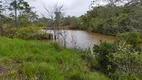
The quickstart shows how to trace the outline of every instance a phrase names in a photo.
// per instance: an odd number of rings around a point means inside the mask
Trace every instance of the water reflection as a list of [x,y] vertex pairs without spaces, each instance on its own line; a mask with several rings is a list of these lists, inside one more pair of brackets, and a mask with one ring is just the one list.
[[[116,39],[115,38],[114,36],[109,36],[96,33],[89,32],[80,30],[61,30],[59,31],[58,32],[63,35],[60,35],[58,40],[61,45],[64,45],[64,41],[66,41],[66,46],[69,48],[75,48],[73,47],[85,49],[87,48],[91,48],[95,45],[93,44],[99,44],[100,42],[100,40],[108,42],[112,42]],[[51,33],[53,34],[55,33],[51,30],[46,30],[47,33]],[[63,37],[64,35],[65,39]]]

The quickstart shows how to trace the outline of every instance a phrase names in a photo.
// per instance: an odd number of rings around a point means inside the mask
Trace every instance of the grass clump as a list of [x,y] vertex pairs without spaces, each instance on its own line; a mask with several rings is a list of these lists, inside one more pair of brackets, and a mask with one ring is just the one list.
[[0,79],[9,80],[52,80],[95,80],[107,80],[109,79],[105,76],[99,73],[95,72],[91,72],[87,64],[81,57],[81,53],[70,49],[65,49],[61,47],[56,43],[50,42],[44,42],[33,40],[29,41],[17,39],[11,39],[3,37],[0,37]]

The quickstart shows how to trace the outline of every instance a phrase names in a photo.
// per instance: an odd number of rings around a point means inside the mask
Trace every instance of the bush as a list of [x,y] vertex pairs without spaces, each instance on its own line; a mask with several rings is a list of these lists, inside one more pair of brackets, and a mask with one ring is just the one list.
[[112,53],[116,51],[117,45],[113,43],[111,43],[101,42],[100,45],[98,45],[94,46],[94,51],[95,57],[97,61],[98,64],[94,65],[93,67],[102,72],[106,74],[113,73],[115,72],[115,69],[116,65],[111,62],[111,60],[110,62],[108,57],[113,57],[109,54]]
[[[125,43],[109,43],[103,42],[99,45],[96,45],[94,48],[94,52],[95,56],[92,56],[92,60],[90,60],[91,66],[94,68],[92,69],[98,70],[104,73],[110,77],[114,80],[137,80],[142,79],[141,75],[142,69],[142,54],[138,51],[136,50],[138,49],[134,49],[133,46]],[[122,74],[123,72],[123,76]]]
[[30,26],[28,27],[24,27],[14,28],[10,28],[8,27],[5,32],[5,36],[12,38],[16,38],[28,40],[34,40],[35,39],[40,40],[49,39],[51,35],[52,34],[48,34],[39,30],[42,30],[38,27],[34,27]]
[[117,71],[119,72],[114,73],[112,77],[113,80],[140,80],[136,75],[123,72]]
[[141,41],[141,36],[139,32],[135,31],[130,31],[132,32],[120,33],[122,34],[118,33],[116,37],[118,42],[120,43],[121,42],[126,42],[126,43],[134,46],[135,47],[139,45]]
[[142,67],[142,54],[139,54],[139,52],[134,50],[133,47],[127,44],[121,44],[117,47],[117,51],[115,53],[111,53],[112,57],[107,57],[109,58],[109,62],[110,61],[117,65],[117,70],[115,70],[121,73],[127,74],[128,78],[127,76],[128,80],[136,80],[138,79],[134,79],[132,78],[136,78],[138,77],[142,79],[141,77]]

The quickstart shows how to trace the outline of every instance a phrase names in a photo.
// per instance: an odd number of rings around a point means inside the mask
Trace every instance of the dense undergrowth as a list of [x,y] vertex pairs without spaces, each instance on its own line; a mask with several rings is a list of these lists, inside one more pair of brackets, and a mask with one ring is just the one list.
[[86,53],[83,55],[82,56],[84,60],[88,61],[88,62],[90,65],[92,71],[96,71],[96,70],[101,72],[108,76],[112,80],[142,80],[142,51],[141,42],[142,40],[139,32],[135,31],[131,31],[133,32],[128,32],[120,34],[117,35],[116,40],[114,43],[110,43],[104,42],[102,41],[99,45],[95,45],[94,48],[94,53],[92,54],[86,54]]
[[47,40],[51,39],[52,34],[47,33],[43,32],[41,28],[36,26],[31,26],[21,27],[17,27],[19,28],[15,27],[14,28],[12,27],[8,27],[8,26],[4,28],[3,31],[3,35],[1,36],[5,36],[11,38],[15,38],[27,40]]
[[88,66],[89,64],[86,63],[81,57],[81,53],[78,52],[74,50],[61,48],[57,43],[49,42],[44,42],[33,40],[29,41],[16,39],[11,39],[3,37],[0,37],[0,79],[3,80],[46,80],[108,80],[108,78],[102,74],[97,72],[92,72]]

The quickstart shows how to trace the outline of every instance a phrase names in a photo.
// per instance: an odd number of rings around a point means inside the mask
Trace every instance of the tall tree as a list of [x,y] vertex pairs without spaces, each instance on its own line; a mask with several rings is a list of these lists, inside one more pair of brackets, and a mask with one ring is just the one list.
[[10,4],[9,10],[12,11],[14,11],[14,15],[15,27],[18,27],[18,22],[17,24],[18,20],[17,19],[19,18],[17,18],[19,14],[26,14],[30,12],[31,11],[31,7],[29,6],[28,2],[26,2],[23,0],[13,0],[15,1],[11,1]]
[[3,26],[2,13],[3,10],[2,5],[2,1],[0,1],[0,35],[2,35],[3,30],[2,27],[3,29],[2,25]]
[[[54,38],[55,40],[59,38],[59,33],[60,35],[59,28],[61,22],[61,18],[63,18],[63,5],[60,5],[56,4],[52,7],[50,7],[48,8],[44,6],[45,10],[47,11],[48,17],[52,20],[54,25],[53,24]],[[56,32],[56,30],[57,30],[57,31]]]

